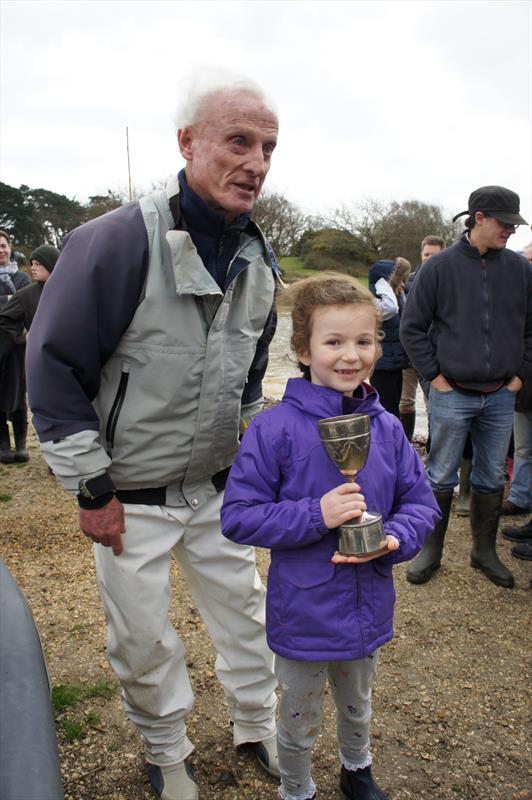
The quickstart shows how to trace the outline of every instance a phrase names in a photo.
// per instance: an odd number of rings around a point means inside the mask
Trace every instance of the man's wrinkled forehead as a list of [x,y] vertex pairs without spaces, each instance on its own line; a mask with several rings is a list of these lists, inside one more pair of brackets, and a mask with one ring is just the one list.
[[271,130],[276,136],[278,129],[278,118],[274,111],[259,97],[248,90],[221,90],[213,94],[206,102],[202,116],[201,124],[207,128],[213,126],[227,128],[247,124]]

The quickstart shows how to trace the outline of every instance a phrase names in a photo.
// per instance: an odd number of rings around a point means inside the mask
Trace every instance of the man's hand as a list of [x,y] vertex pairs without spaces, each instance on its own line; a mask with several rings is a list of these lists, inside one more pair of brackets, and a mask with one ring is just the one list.
[[431,381],[431,386],[436,390],[440,392],[445,392],[452,391],[452,387],[441,373],[435,378],[435,379]]
[[322,496],[320,503],[322,513],[325,525],[329,529],[333,529],[346,522],[360,516],[367,507],[364,501],[364,497],[360,492],[360,487],[355,483],[343,483]]
[[115,556],[123,552],[122,537],[125,531],[124,507],[114,495],[110,502],[101,508],[91,510],[79,508],[79,525],[83,533],[94,542],[107,547],[111,547]]
[[523,383],[521,379],[517,376],[513,376],[515,377],[506,385],[508,390],[516,393],[520,391],[522,387]]
[[345,555],[336,551],[331,560],[334,564],[345,563],[362,564],[380,557],[398,549],[400,545],[399,541],[392,535],[387,535],[385,546],[373,553],[363,556]]

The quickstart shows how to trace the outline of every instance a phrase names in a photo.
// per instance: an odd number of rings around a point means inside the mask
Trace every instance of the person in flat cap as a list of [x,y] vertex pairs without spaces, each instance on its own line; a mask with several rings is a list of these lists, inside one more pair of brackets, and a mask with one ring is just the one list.
[[[24,368],[25,344],[25,332],[29,330],[40,300],[43,288],[53,270],[59,255],[59,250],[50,244],[42,244],[30,254],[30,272],[35,282],[24,286],[14,293],[0,312],[0,392],[2,408],[0,423],[0,463],[25,462],[29,460],[26,444],[28,422],[25,395],[26,390]],[[15,445],[15,450],[11,450],[11,442],[7,421],[8,415],[12,422]]]
[[470,432],[473,445],[470,503],[470,520],[472,537],[471,566],[480,570],[495,584],[508,588],[514,587],[514,577],[496,555],[496,537],[504,487],[504,466],[512,429],[516,395],[526,378],[532,375],[532,265],[506,246],[517,225],[527,224],[520,212],[520,200],[516,193],[502,186],[483,186],[470,194],[467,210],[456,215],[454,219],[467,215],[464,232],[457,243],[432,257],[419,272],[401,320],[400,337],[411,361],[423,378],[430,382],[429,411],[431,445],[427,466],[428,476],[442,513],[442,519],[407,573],[407,579],[414,584],[426,583],[441,564],[445,536],[465,440]]

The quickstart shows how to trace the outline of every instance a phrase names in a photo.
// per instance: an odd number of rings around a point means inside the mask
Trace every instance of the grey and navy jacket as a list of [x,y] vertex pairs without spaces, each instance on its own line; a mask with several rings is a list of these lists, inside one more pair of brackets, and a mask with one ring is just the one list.
[[456,244],[432,256],[418,271],[402,316],[400,328],[401,340],[415,368],[429,382],[441,373],[449,382],[471,390],[485,390],[509,382],[516,374],[523,380],[532,374],[532,267],[524,257],[508,249],[487,251],[482,257],[464,234]]
[[262,398],[261,382],[267,362],[267,347],[275,329],[273,306],[276,267],[273,255],[258,228],[251,222],[239,233],[237,249],[230,263],[224,292],[206,269],[188,232],[178,227],[179,182],[172,178],[167,187],[77,228],[66,240],[59,261],[46,285],[30,333],[27,360],[29,399],[45,458],[66,489],[77,493],[80,480],[108,472],[119,492],[141,492],[130,501],[141,503],[144,490],[152,491],[158,504],[199,506],[217,491],[212,479],[227,470],[237,450],[240,418],[259,410]]

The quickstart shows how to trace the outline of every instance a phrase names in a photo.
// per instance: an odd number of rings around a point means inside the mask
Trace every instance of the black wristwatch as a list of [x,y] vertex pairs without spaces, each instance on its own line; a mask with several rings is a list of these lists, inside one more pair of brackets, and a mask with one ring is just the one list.
[[115,489],[113,482],[108,473],[104,473],[88,480],[82,479],[79,483],[79,492],[85,499],[94,500],[106,494],[113,493]]
[[80,479],[79,486],[78,502],[81,508],[90,509],[95,508],[99,508],[106,504],[112,499],[115,489],[112,479],[106,472],[100,475],[89,479]]

